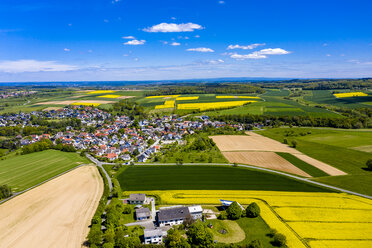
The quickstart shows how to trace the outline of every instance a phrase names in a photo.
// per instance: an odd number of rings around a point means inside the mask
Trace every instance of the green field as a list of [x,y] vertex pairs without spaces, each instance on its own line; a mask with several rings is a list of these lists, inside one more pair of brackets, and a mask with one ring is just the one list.
[[[363,102],[368,102],[372,101],[372,95],[367,96],[363,97],[353,97],[341,98],[337,98],[333,96],[332,91],[326,90],[314,90],[310,96],[305,96],[304,98],[305,100],[320,104],[324,104],[333,105],[341,107],[352,108],[359,108],[368,107],[368,106],[363,104]],[[342,91],[345,92],[350,92],[348,91]],[[364,92],[367,93],[368,95],[368,92]]]
[[10,186],[13,191],[21,191],[44,181],[76,166],[85,163],[90,163],[87,159],[80,156],[76,153],[70,153],[53,150],[49,150],[45,151],[30,154],[17,156],[12,158],[0,161],[0,184],[6,184]]
[[139,165],[135,166],[131,166],[119,174],[117,177],[123,190],[131,191],[162,190],[254,190],[290,191],[313,192],[327,192],[328,190],[304,183],[279,175],[253,170],[242,168],[236,168],[228,166],[187,166],[189,165],[175,166],[166,165],[158,166],[152,166]]
[[372,158],[371,150],[372,144],[372,130],[341,130],[326,128],[276,128],[258,132],[263,135],[281,142],[285,139],[290,143],[293,139],[298,142],[296,149],[312,157],[337,168],[349,174],[348,176],[327,177],[313,180],[320,181],[361,193],[372,195],[372,172],[366,170],[366,161]]

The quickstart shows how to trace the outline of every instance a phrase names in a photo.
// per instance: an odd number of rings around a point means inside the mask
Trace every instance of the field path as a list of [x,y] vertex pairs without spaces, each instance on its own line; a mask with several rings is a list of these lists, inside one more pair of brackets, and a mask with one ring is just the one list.
[[103,182],[96,167],[92,166],[83,166],[76,169],[12,199],[0,205],[0,247],[81,247],[89,230],[90,220],[94,214],[103,191]]

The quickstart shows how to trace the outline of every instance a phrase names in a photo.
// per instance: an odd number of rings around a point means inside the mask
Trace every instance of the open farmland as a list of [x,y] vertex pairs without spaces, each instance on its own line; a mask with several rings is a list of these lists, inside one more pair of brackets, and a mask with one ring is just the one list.
[[[210,136],[230,162],[243,163],[268,168],[284,171],[303,176],[318,176],[318,174],[313,174],[314,169],[309,168],[310,165],[324,172],[325,175],[345,175],[345,173],[340,170],[315,159],[308,157],[297,150],[277,141],[260,135],[254,132],[247,132],[247,135],[230,135]],[[297,163],[290,163],[290,161],[286,164],[283,163],[279,155],[274,155],[266,152],[279,152],[291,154],[297,157],[298,159],[306,161],[309,165],[307,168],[298,166],[296,167]]]
[[15,157],[0,161],[0,185],[7,184],[11,187],[13,191],[21,191],[44,181],[63,172],[78,166],[79,164],[88,163],[87,159],[82,157],[75,153],[70,153],[53,150],[46,150],[48,151],[37,152],[30,154]]
[[339,187],[355,191],[360,193],[372,195],[372,176],[370,172],[366,170],[366,161],[371,158],[371,153],[367,152],[372,145],[372,130],[345,130],[325,128],[275,128],[258,132],[261,134],[281,142],[285,138],[290,142],[295,139],[298,143],[296,149],[306,156],[294,154],[300,159],[315,166],[309,159],[315,159],[347,173],[348,175],[333,177],[323,177],[315,180]]
[[91,219],[97,207],[103,191],[103,183],[96,167],[90,166],[83,166],[12,199],[0,205],[0,247],[81,247],[88,233]]
[[141,165],[129,167],[118,175],[117,177],[123,190],[174,190],[178,189],[189,190],[215,189],[226,190],[228,189],[233,190],[261,190],[294,191],[323,192],[328,192],[328,190],[323,188],[297,181],[293,179],[284,176],[243,168],[237,168],[229,166],[207,166],[201,165],[193,166],[185,165],[181,166],[167,165],[153,165],[151,166]]
[[[340,193],[304,192],[253,191],[249,190],[169,190],[167,191],[147,191],[146,193],[150,195],[155,195],[160,198],[163,204],[175,205],[186,204],[220,205],[220,199],[238,201],[240,204],[247,205],[253,202],[257,202],[261,209],[261,216],[268,225],[286,236],[288,241],[288,247],[298,248],[299,247],[307,247],[316,248],[320,247],[333,248],[347,248],[351,247],[366,248],[372,247],[372,240],[369,238],[372,234],[372,221],[369,214],[372,210],[372,200],[367,199],[356,196]],[[127,194],[137,192],[133,191],[124,193]]]
[[311,177],[310,175],[295,166],[289,162],[285,159],[273,152],[221,152],[227,158],[229,162],[238,163],[243,163],[260,167],[262,167],[282,171],[302,176],[307,177]]

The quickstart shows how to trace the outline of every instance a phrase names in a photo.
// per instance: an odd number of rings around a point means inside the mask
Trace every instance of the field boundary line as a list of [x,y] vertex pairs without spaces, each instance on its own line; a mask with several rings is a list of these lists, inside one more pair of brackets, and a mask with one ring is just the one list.
[[22,194],[39,186],[45,183],[54,179],[80,167],[85,166],[90,164],[82,164],[68,170],[61,173],[46,180],[33,186],[26,189],[22,191],[14,193],[13,195],[0,201],[0,205],[16,197],[17,196]]

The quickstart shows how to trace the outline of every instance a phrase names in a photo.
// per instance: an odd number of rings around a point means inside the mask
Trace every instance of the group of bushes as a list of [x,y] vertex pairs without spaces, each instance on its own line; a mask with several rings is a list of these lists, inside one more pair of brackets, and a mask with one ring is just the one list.
[[8,198],[8,197],[12,196],[12,192],[11,188],[7,185],[6,184],[4,185],[0,185],[0,199]]
[[236,220],[242,217],[246,217],[253,218],[260,216],[260,209],[256,202],[251,203],[244,211],[241,207],[237,202],[233,202],[226,210],[226,212],[223,212],[217,217],[222,220],[228,219],[232,220]]

